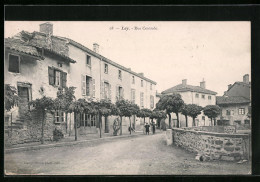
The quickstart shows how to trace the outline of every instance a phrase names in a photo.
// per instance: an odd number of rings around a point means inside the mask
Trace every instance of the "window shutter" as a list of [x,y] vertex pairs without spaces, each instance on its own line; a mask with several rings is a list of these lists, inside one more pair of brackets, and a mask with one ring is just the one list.
[[54,85],[54,68],[50,67],[48,67],[49,83],[49,85]]
[[92,97],[95,97],[95,79],[92,78]]
[[82,81],[81,87],[82,85],[82,94],[83,96],[86,95],[86,76],[85,75],[81,75],[81,80],[82,78],[81,82]]
[[120,94],[122,94],[121,98],[123,99],[124,97],[124,88],[122,86],[122,93]]
[[62,77],[62,81],[61,84],[62,82],[62,87],[66,87],[67,81],[67,73],[66,72],[62,72],[62,76],[61,79]]
[[111,101],[111,84],[109,84],[108,92],[108,96]]
[[119,86],[116,86],[116,100],[119,100]]
[[102,80],[101,85],[101,90],[100,95],[101,93],[101,99],[104,99],[104,82]]

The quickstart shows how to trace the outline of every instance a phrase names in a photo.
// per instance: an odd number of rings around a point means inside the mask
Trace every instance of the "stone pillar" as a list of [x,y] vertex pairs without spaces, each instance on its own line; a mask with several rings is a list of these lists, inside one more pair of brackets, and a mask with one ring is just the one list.
[[171,145],[173,143],[172,130],[173,129],[167,129],[166,132],[166,139],[167,145]]

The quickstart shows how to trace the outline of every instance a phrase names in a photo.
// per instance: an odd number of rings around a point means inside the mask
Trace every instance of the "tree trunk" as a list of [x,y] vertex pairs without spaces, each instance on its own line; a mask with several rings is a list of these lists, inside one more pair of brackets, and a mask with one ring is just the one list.
[[135,114],[133,117],[133,128],[135,131],[135,126],[136,122],[135,124],[136,117]]
[[120,116],[120,135],[122,135],[122,116]]
[[143,118],[144,120],[144,125],[145,123],[145,117]]
[[70,112],[70,116],[69,129],[69,136],[71,136],[71,114]]
[[196,126],[195,119],[193,116],[193,126]]
[[100,115],[99,120],[99,124],[100,134],[100,138],[102,138],[102,115]]
[[108,116],[105,116],[105,133],[109,133],[109,127]]
[[158,118],[157,121],[158,128],[160,128],[160,124],[161,120],[162,119]]
[[74,112],[74,123],[75,137],[75,141],[77,141],[77,113]]
[[68,114],[69,113],[65,112],[65,116],[66,126],[66,135],[67,133],[68,123],[67,118]]
[[217,125],[216,120],[214,117],[214,126],[216,126]]
[[185,115],[186,123],[186,127],[188,127],[188,119],[187,115]]
[[211,126],[213,126],[212,117],[211,119]]
[[169,129],[171,129],[171,114],[168,114],[169,118]]
[[180,126],[179,117],[178,113],[176,113],[177,119],[177,128],[181,127]]
[[44,144],[44,125],[45,115],[45,111],[43,111],[42,125],[41,136],[41,144]]
[[131,118],[129,116],[130,126],[129,125],[130,132],[130,136],[131,134]]
[[12,136],[12,111],[11,114],[11,135],[9,136]]

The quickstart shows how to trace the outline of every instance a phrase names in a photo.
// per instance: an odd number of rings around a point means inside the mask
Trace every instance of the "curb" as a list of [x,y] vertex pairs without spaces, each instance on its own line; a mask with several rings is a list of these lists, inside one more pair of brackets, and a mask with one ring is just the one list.
[[99,141],[104,140],[111,139],[126,138],[133,137],[144,136],[140,134],[137,135],[133,135],[117,136],[113,136],[101,138],[95,139],[86,140],[76,141],[62,142],[60,143],[46,144],[34,146],[26,146],[22,147],[14,148],[5,149],[5,153],[11,153],[25,151],[36,150],[48,148],[58,147],[67,146],[76,145],[82,143],[86,143],[95,141]]

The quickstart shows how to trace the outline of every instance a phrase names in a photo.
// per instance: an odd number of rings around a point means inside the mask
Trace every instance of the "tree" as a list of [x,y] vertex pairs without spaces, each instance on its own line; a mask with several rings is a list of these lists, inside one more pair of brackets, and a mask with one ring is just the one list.
[[28,103],[34,107],[33,111],[34,110],[36,110],[39,114],[39,112],[42,113],[42,120],[41,124],[42,122],[41,133],[41,142],[43,145],[44,141],[44,132],[45,118],[46,112],[49,111],[53,110],[54,102],[54,100],[52,98],[48,97],[46,97],[45,94],[42,98],[34,100]]
[[79,99],[75,101],[74,101],[70,104],[69,109],[70,110],[73,112],[74,112],[74,123],[75,137],[75,141],[77,141],[77,124],[78,126],[77,116],[76,118],[77,114],[82,114],[86,108],[85,101],[86,103],[85,99]]
[[[59,109],[65,112],[66,131],[67,134],[68,126],[68,113],[70,112],[69,107],[73,100],[75,100],[75,95],[74,97],[75,89],[77,88],[73,87],[66,87],[63,89],[64,88],[59,88],[58,93],[57,91],[57,96],[56,103],[60,104],[60,108]],[[70,130],[69,133],[71,132]],[[71,126],[71,123],[70,124]]]
[[163,111],[159,111],[161,110],[154,109],[151,113],[150,118],[150,120],[151,118],[153,123],[153,119],[157,119],[157,126],[160,127],[160,120],[166,118],[167,118],[167,116],[165,112]]
[[182,108],[184,104],[184,101],[182,99],[180,94],[173,93],[172,95],[163,95],[160,99],[156,105],[156,108],[160,110],[165,110],[169,117],[169,128],[171,128],[171,114],[172,112],[176,114],[177,120],[177,127],[179,127],[179,115],[178,115]]
[[150,117],[152,112],[150,109],[143,108],[142,110],[141,108],[137,114],[137,117],[142,118],[144,119],[144,123],[145,125],[145,120],[146,117]]
[[[139,109],[139,107],[135,104],[134,104],[129,101],[123,99],[116,101],[116,106],[118,109],[118,114],[120,117],[120,135],[122,135],[122,118],[124,117],[128,117],[130,121],[130,127],[131,125],[131,121],[130,117],[133,115],[137,114]],[[130,133],[131,135],[131,131],[130,129]]]
[[181,110],[181,115],[182,113],[185,117],[186,125],[187,128],[188,126],[188,109],[187,104],[184,104]]
[[216,125],[216,121],[215,118],[220,114],[221,110],[219,106],[215,105],[206,105],[208,106],[204,107],[203,111],[206,116],[211,119],[211,124],[212,125],[213,125],[212,120],[213,122],[212,118],[213,120],[214,118],[214,125]]
[[[13,108],[18,105],[19,101],[20,101],[20,97],[17,95],[17,91],[15,87],[8,84],[5,84],[4,97],[4,103],[5,111],[10,112],[12,109]],[[12,111],[11,113],[11,135],[12,133]]]
[[188,116],[192,117],[193,119],[193,126],[196,126],[195,119],[200,113],[201,115],[201,111],[204,109],[202,107],[195,104],[188,104],[187,106]]

